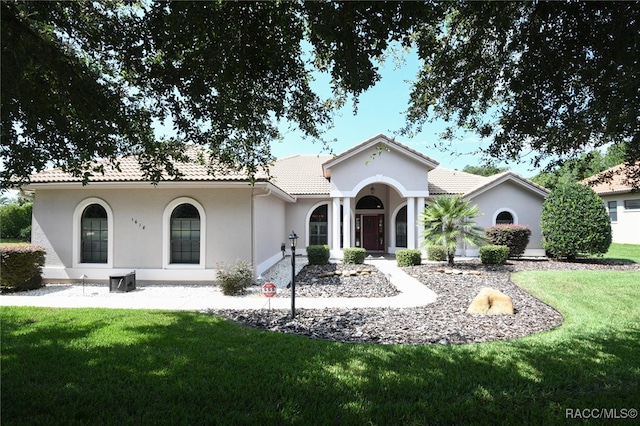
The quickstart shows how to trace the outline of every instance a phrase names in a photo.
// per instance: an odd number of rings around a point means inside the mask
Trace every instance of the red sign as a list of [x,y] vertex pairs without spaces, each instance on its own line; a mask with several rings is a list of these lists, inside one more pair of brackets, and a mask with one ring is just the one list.
[[272,297],[276,295],[276,286],[273,282],[268,282],[263,285],[263,292],[264,296],[268,297]]

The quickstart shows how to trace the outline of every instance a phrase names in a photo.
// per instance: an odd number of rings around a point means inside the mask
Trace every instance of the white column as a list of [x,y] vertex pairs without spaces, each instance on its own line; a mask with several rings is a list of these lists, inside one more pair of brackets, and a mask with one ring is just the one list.
[[343,200],[343,247],[347,248],[351,247],[351,213],[350,215],[351,209],[350,204],[351,198],[345,197]]
[[332,256],[338,256],[340,251],[340,197],[332,197],[332,227],[331,252]]
[[407,200],[407,249],[416,249],[416,218],[415,197],[408,197]]
[[423,233],[424,229],[422,225],[418,223],[420,214],[423,212],[425,204],[425,197],[417,197],[417,211],[416,218],[417,238],[418,244],[417,248],[422,249],[422,245],[424,240],[424,235]]

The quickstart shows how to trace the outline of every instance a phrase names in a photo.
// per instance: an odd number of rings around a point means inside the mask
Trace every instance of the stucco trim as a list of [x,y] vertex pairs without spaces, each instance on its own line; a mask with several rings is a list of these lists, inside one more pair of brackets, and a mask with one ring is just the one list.
[[[113,268],[114,244],[114,216],[113,211],[107,202],[97,197],[89,197],[77,204],[73,214],[72,239],[72,261],[74,269],[79,267],[92,269],[109,268]],[[80,262],[81,244],[81,226],[82,214],[87,207],[93,204],[97,204],[103,207],[107,214],[108,238],[108,244],[107,263],[84,263]]]
[[[179,197],[170,202],[165,208],[163,215],[162,228],[163,226],[162,253],[163,269],[205,269],[206,255],[206,238],[207,234],[206,229],[207,219],[205,210],[199,202],[190,197]],[[198,210],[200,217],[200,260],[199,264],[174,264],[170,263],[170,221],[173,210],[179,205],[186,203],[191,204]]]
[[397,180],[388,176],[378,174],[380,175],[370,176],[362,180],[356,184],[354,186],[351,190],[341,189],[332,189],[330,195],[332,197],[347,197],[356,198],[361,189],[372,184],[379,183],[387,184],[393,188],[403,197],[423,197],[427,198],[429,194],[427,187],[427,182],[425,182],[425,190],[421,191],[411,191],[406,189],[404,185]]
[[503,212],[507,212],[511,214],[513,218],[514,222],[513,224],[519,224],[519,221],[517,213],[512,209],[507,207],[501,207],[494,211],[492,218],[492,225],[496,225],[497,216],[501,213]]

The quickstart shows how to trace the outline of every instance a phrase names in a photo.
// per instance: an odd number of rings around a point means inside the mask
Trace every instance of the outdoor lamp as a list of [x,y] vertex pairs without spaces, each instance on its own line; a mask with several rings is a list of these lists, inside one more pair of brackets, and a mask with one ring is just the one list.
[[290,242],[291,252],[292,261],[291,262],[292,267],[291,278],[291,318],[293,319],[295,316],[295,254],[296,242],[298,237],[293,230],[288,238]]
[[298,237],[293,230],[288,238],[290,242],[290,244],[292,251],[295,251],[296,246],[296,242],[298,238]]

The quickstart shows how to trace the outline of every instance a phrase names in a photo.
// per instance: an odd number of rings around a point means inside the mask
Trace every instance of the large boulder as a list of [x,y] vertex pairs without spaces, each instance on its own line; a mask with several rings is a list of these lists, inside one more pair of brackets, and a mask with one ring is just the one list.
[[511,315],[515,314],[511,297],[508,296],[498,290],[491,288],[482,288],[478,294],[473,300],[467,311],[470,314],[493,315],[507,314]]

